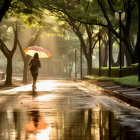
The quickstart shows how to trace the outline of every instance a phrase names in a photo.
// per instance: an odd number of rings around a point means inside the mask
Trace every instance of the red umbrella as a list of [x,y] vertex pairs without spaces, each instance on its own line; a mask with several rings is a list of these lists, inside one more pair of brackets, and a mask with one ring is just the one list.
[[36,46],[33,46],[29,47],[24,50],[25,54],[32,56],[34,56],[35,53],[38,53],[39,54],[39,58],[47,58],[51,56],[51,53],[46,49],[42,47]]
[[33,132],[36,131],[44,129],[49,125],[40,117],[40,112],[37,110],[33,110],[29,112],[29,116],[30,122],[25,125],[25,131]]
[[41,120],[40,119],[37,126],[35,126],[34,121],[30,121],[27,125],[26,123],[25,130],[25,131],[29,132],[33,132],[38,131],[43,129],[47,129],[46,128],[48,125],[45,121]]

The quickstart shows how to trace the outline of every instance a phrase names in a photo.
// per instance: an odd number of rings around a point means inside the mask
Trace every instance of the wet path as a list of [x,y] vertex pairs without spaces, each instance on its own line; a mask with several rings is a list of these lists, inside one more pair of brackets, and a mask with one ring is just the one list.
[[31,85],[29,85],[1,92],[1,96],[12,96],[11,100],[5,106],[1,108],[0,115],[0,140],[140,140],[140,111],[130,107],[118,101],[108,97],[101,94],[99,89],[95,86],[92,91],[86,88],[80,83],[68,81],[53,81],[49,80],[47,81],[42,81],[38,83],[36,93],[31,93]]

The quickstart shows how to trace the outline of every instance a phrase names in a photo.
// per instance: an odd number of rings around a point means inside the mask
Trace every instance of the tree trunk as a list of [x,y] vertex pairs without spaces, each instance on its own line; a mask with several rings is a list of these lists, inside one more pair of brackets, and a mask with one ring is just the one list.
[[0,10],[0,21],[1,23],[2,19],[9,8],[10,5],[12,0],[4,0],[4,2]]
[[29,79],[28,76],[28,65],[30,58],[30,56],[26,56],[23,51],[20,41],[18,39],[18,44],[21,54],[24,64],[23,73],[23,83],[27,83]]
[[[19,40],[18,39],[18,44],[22,57],[24,63],[23,74],[23,83],[26,83],[31,80],[31,76],[29,76],[30,72],[28,70],[28,65],[31,58],[31,56],[25,55],[23,49],[23,48]],[[42,31],[40,30],[38,30],[34,38],[30,38],[32,39],[30,40],[28,46],[33,46],[37,40]]]
[[[88,64],[87,62],[88,66],[88,75],[92,75],[92,52],[91,39],[89,39],[89,45],[88,58]],[[91,37],[92,36],[88,37],[91,38]]]
[[138,0],[137,0],[138,4],[138,29],[137,38],[137,42],[135,48],[135,63],[139,62],[139,56],[140,52],[139,54],[140,51],[139,47],[140,49],[140,1]]
[[128,51],[125,46],[123,49],[124,50],[124,54],[126,57],[127,66],[130,66],[132,63],[132,59],[131,59]]
[[28,75],[29,71],[28,66],[29,66],[29,62],[31,58],[31,57],[26,55],[24,59],[24,63],[23,76],[23,83],[26,83],[31,80],[30,76]]
[[138,44],[139,40],[137,35],[137,42],[135,48],[134,57],[135,55],[134,62],[135,63],[139,62],[139,44],[140,44],[139,42]]
[[86,59],[88,68],[87,69],[87,74],[91,75],[92,73],[92,53],[93,49],[91,43],[92,45],[91,41],[92,33],[91,35],[90,31],[88,31],[88,28],[86,28],[88,36],[89,42],[88,46],[85,42],[83,35],[80,31],[79,27],[76,26],[76,24],[73,24],[75,23],[71,20],[69,23],[71,26],[73,30],[78,37],[80,41],[81,47],[82,51],[83,49],[83,54],[84,54]]
[[112,59],[112,38],[110,30],[108,30],[108,43],[109,49],[108,49],[109,63],[109,77],[111,77],[111,72],[112,62],[111,57]]
[[3,54],[6,56],[7,60],[6,76],[6,80],[4,84],[7,85],[12,85],[12,59],[17,47],[17,39],[18,35],[17,28],[17,24],[16,27],[16,31],[13,26],[14,35],[15,33],[14,44],[12,50],[9,50],[4,42],[0,39],[0,48]]
[[[138,2],[138,29],[137,42],[138,53],[140,54],[140,1],[138,0],[137,0]],[[140,55],[138,55],[138,61],[139,65],[138,70],[138,79],[140,82]]]
[[103,56],[102,54],[103,58],[102,56],[102,63],[103,61],[102,65],[103,67],[107,67],[107,60],[108,58],[107,51],[108,53],[107,48],[107,42],[104,41],[104,48],[102,48],[103,52],[102,50]]
[[87,63],[88,68],[87,69],[87,73],[88,75],[92,75],[92,52],[91,49],[92,51],[90,44],[89,46],[89,50],[88,54],[86,50],[87,46],[86,47],[85,43],[81,35],[79,34],[77,34],[79,38],[81,45],[82,50],[83,48],[83,52],[85,56]]
[[6,78],[5,85],[12,85],[12,57],[11,54],[8,58],[7,56],[7,63],[6,74]]
[[134,57],[135,59],[134,54],[134,50],[132,48],[130,41],[128,39],[129,36],[127,35],[123,35],[126,36],[123,41],[124,45],[125,44],[124,48],[127,59],[129,60],[128,63],[130,65],[135,62],[134,59],[135,61]]
[[87,57],[89,58],[85,60],[87,60],[87,64],[88,68],[87,71],[87,75],[92,75],[92,56],[89,56],[91,57]]

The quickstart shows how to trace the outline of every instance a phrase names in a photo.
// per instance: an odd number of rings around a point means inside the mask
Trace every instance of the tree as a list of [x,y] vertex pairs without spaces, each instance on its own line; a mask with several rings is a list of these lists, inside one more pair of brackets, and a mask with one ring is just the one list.
[[[2,5],[0,10],[1,12],[0,11],[1,20],[5,14],[6,13],[6,17],[16,17],[21,20],[28,24],[35,23],[35,24],[39,22],[41,25],[42,21],[41,19],[42,17],[42,12],[39,8],[39,3],[37,2],[33,2],[32,0],[25,0],[19,1],[15,0],[11,1],[6,0],[1,3],[0,4],[1,5]],[[0,48],[3,53],[6,57],[7,59],[7,63],[6,78],[5,85],[11,85],[12,83],[12,58],[16,49],[17,45],[17,43],[19,44],[19,40],[17,36],[17,30],[16,30],[13,28],[15,34],[14,45],[12,50],[10,51],[4,42],[2,38],[0,38],[0,42],[1,48]],[[21,44],[19,45],[20,47],[21,45]],[[5,12],[7,11],[7,13]],[[37,4],[38,3],[38,6]]]
[[[48,1],[43,3],[44,7],[45,7],[60,20],[69,24],[69,25],[73,30],[74,32],[77,36],[79,38],[80,44],[84,54],[87,61],[88,67],[88,74],[92,75],[92,57],[93,49],[95,46],[97,42],[97,36],[98,35],[94,34],[93,29],[94,29],[92,25],[81,24],[80,22],[77,22],[72,19],[69,15],[66,10],[70,10],[69,9],[73,10],[76,7],[74,6],[79,4],[78,3],[76,0],[74,4],[69,2],[70,1],[58,1],[54,2],[52,1]],[[76,13],[72,15],[75,16],[76,14]],[[86,35],[86,40],[85,37],[85,33]]]
[[93,50],[97,42],[97,34],[94,34],[93,29],[94,28],[90,25],[83,25],[82,29],[83,28],[85,28],[85,32],[87,35],[86,41],[84,38],[85,34],[82,32],[81,32],[79,24],[77,24],[73,21],[71,20],[70,19],[69,24],[77,36],[78,36],[80,43],[82,49],[84,54],[87,61],[88,68],[87,73],[89,75],[93,74],[92,73],[92,58]]
[[2,0],[0,3],[0,23],[2,19],[9,8],[10,4],[11,4],[12,0]]
[[12,59],[14,54],[17,47],[17,39],[18,35],[17,24],[16,26],[12,26],[12,27],[14,34],[14,42],[13,47],[10,51],[10,48],[9,50],[7,46],[1,38],[0,41],[0,49],[3,53],[7,59],[7,63],[6,74],[6,78],[5,85],[12,85]]
[[137,40],[137,44],[136,45],[137,49],[136,53],[137,51],[137,56],[139,65],[138,70],[138,79],[140,82],[140,53],[139,55],[140,51],[140,1],[138,0],[137,0],[138,4],[138,27]]
[[[128,0],[120,1],[112,0],[114,1],[106,0],[94,0],[90,2],[86,2],[82,0],[72,1],[73,2],[68,1],[58,0],[57,2],[55,1],[55,6],[55,7],[52,6],[54,3],[52,2],[48,3],[50,4],[49,10],[51,6],[53,7],[53,9],[58,12],[59,11],[60,11],[67,15],[70,18],[81,23],[83,23],[93,25],[99,25],[109,29],[116,37],[120,39],[120,37],[125,45],[124,50],[124,52],[125,54],[127,59],[128,65],[135,62],[134,51],[134,49],[131,42],[131,36],[130,32],[132,24],[132,13],[136,7],[137,5],[137,1],[135,0]],[[115,22],[114,13],[114,12],[118,10],[123,10],[125,11],[127,16],[125,24],[123,26],[123,34],[121,37],[119,34],[116,27],[118,26],[118,23]],[[57,7],[59,7],[59,10],[56,8]],[[118,6],[119,4],[119,8]]]
[[[20,50],[22,58],[24,63],[23,74],[23,83],[24,83],[28,82],[29,78],[28,80],[28,73],[27,75],[28,71],[28,65],[31,57],[27,55],[25,55],[24,50],[24,48],[20,42],[19,38],[18,40],[18,46]],[[40,35],[41,31],[42,30],[38,30],[35,35],[35,36],[31,38],[28,44],[29,45],[25,47],[31,46],[34,46],[36,42],[36,41]]]

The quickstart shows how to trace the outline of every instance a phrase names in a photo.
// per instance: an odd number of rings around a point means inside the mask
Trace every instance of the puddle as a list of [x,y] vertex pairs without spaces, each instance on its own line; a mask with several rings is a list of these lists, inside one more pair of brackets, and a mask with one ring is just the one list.
[[[111,112],[106,110],[99,106],[93,109],[87,109],[63,111],[44,111],[40,112],[39,108],[34,108],[25,112],[21,110],[21,112],[18,110],[9,110],[6,112],[0,112],[0,140],[110,140],[114,139],[119,140],[138,140],[140,137],[140,133],[128,125],[122,125],[122,123],[119,119],[119,116],[114,114]],[[137,123],[140,123],[138,120]]]

